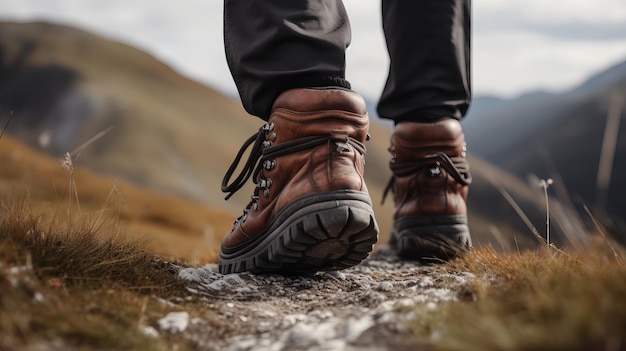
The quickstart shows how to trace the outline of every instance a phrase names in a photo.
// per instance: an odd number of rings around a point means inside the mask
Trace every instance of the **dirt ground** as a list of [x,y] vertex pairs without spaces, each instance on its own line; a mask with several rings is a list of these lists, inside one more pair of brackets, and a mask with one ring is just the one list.
[[[257,275],[249,273],[221,275],[215,263],[197,268],[184,268],[179,273],[179,277],[184,279],[189,290],[201,298],[213,311],[220,311],[209,320],[197,317],[189,319],[186,314],[169,316],[160,321],[162,331],[169,327],[184,334],[186,339],[199,350],[374,350],[403,349],[412,334],[408,323],[417,318],[417,311],[436,308],[439,303],[473,298],[465,288],[475,277],[469,272],[454,272],[442,265],[422,265],[416,262],[401,261],[382,248],[376,255],[353,268],[338,272],[329,272],[306,276]],[[222,325],[231,329],[225,338]],[[410,344],[415,347],[415,339]]]

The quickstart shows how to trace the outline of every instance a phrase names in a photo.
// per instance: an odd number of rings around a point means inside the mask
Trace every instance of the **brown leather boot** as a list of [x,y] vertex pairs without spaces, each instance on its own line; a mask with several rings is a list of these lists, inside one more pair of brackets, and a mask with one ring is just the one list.
[[429,261],[448,260],[467,250],[472,245],[467,222],[467,214],[466,201],[471,178],[466,157],[466,146],[460,123],[454,119],[446,119],[435,123],[398,122],[392,137],[389,151],[393,154],[390,166],[393,176],[385,192],[393,191],[396,205],[394,220],[389,246],[402,258]]
[[[256,185],[251,201],[222,242],[219,258],[219,269],[223,274],[245,271],[294,273],[344,269],[359,263],[368,256],[377,240],[378,228],[374,218],[371,202],[363,177],[365,148],[364,144],[368,135],[369,121],[364,102],[360,95],[350,91],[338,89],[293,89],[282,93],[275,102],[268,122],[246,142],[228,171],[222,184],[222,191],[232,194],[244,185],[251,174]],[[251,155],[242,172],[232,184],[228,183],[246,149],[254,143]]]

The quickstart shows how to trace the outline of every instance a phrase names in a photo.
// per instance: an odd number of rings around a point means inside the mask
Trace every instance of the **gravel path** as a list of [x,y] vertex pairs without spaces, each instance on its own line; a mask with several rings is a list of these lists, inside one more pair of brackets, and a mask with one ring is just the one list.
[[400,261],[380,248],[377,255],[352,268],[338,272],[319,273],[315,275],[288,277],[277,275],[258,275],[247,273],[221,275],[214,264],[198,268],[185,268],[178,273],[184,279],[189,290],[203,299],[214,309],[219,312],[217,318],[236,332],[226,338],[216,339],[214,333],[206,332],[211,329],[210,322],[198,318],[190,320],[185,331],[192,342],[198,349],[239,351],[244,350],[382,350],[402,348],[404,336],[411,335],[406,323],[415,319],[418,308],[435,309],[438,303],[468,298],[462,291],[474,278],[470,272],[452,272],[444,266],[426,266],[413,262]]

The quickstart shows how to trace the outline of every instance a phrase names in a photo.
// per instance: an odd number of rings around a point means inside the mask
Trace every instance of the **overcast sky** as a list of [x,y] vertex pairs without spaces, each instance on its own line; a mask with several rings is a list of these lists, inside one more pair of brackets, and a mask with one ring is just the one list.
[[[580,83],[590,75],[626,59],[626,0],[473,0],[473,86],[475,94],[487,94],[510,96],[537,89],[556,91],[567,89]],[[222,0],[0,0],[0,20],[23,21],[44,20],[73,25],[144,49],[184,74],[231,94],[236,93],[224,59],[222,36]],[[348,53],[347,75],[354,89],[376,99],[383,87],[388,61],[383,39],[380,18],[380,0],[343,0],[352,19],[353,41]]]

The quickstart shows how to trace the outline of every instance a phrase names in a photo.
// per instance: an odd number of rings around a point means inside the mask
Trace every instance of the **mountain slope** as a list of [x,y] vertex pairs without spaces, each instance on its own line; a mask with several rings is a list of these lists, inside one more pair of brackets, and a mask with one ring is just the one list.
[[[474,153],[522,178],[532,174],[542,178],[558,178],[564,194],[595,209],[599,214],[610,218],[616,226],[626,215],[626,185],[619,180],[626,178],[626,123],[623,123],[626,97],[626,61],[612,67],[592,77],[582,85],[562,94],[537,94],[499,103],[497,108],[485,110],[477,100],[478,108],[470,113],[465,123],[468,141]],[[601,193],[596,186],[599,163],[607,118],[612,103],[617,114],[621,112],[622,123],[617,132],[617,140],[611,174],[611,182],[606,194]],[[602,195],[606,195],[606,201],[602,201]]]
[[[33,81],[42,81],[40,71],[55,69],[67,71],[76,77],[73,82],[52,85],[48,90],[58,95],[53,99],[39,98],[31,92],[30,104],[37,108],[16,110],[10,131],[18,129],[21,121],[29,124],[32,141],[38,141],[48,130],[55,147],[51,151],[57,155],[71,150],[110,125],[116,129],[84,151],[78,163],[109,174],[122,175],[139,183],[204,200],[217,197],[216,187],[206,187],[202,179],[218,177],[223,170],[208,164],[225,164],[229,157],[221,150],[224,145],[235,144],[244,139],[253,128],[232,128],[231,125],[254,126],[241,109],[229,99],[215,91],[183,77],[145,53],[131,47],[109,41],[75,29],[43,23],[23,24],[4,24],[0,30],[0,37],[9,65],[25,67],[16,70],[16,81],[24,82],[24,77],[33,76]],[[26,49],[28,53],[19,62],[18,54]],[[74,122],[81,127],[74,131],[69,128]],[[38,129],[29,121],[39,119]],[[30,112],[47,111],[47,116]],[[30,90],[34,84],[26,82],[25,86]],[[12,108],[11,104],[4,103],[5,109]],[[16,84],[3,90],[13,90]]]
[[39,217],[33,218],[42,228],[62,228],[68,225],[77,227],[100,228],[99,232],[108,235],[122,235],[145,239],[149,247],[162,256],[179,258],[189,262],[205,262],[215,260],[221,235],[231,227],[233,213],[188,200],[140,188],[129,182],[104,176],[80,167],[69,167],[67,163],[36,151],[5,134],[0,140],[0,203],[4,210],[11,208],[19,208],[21,203],[29,208],[25,212]]

